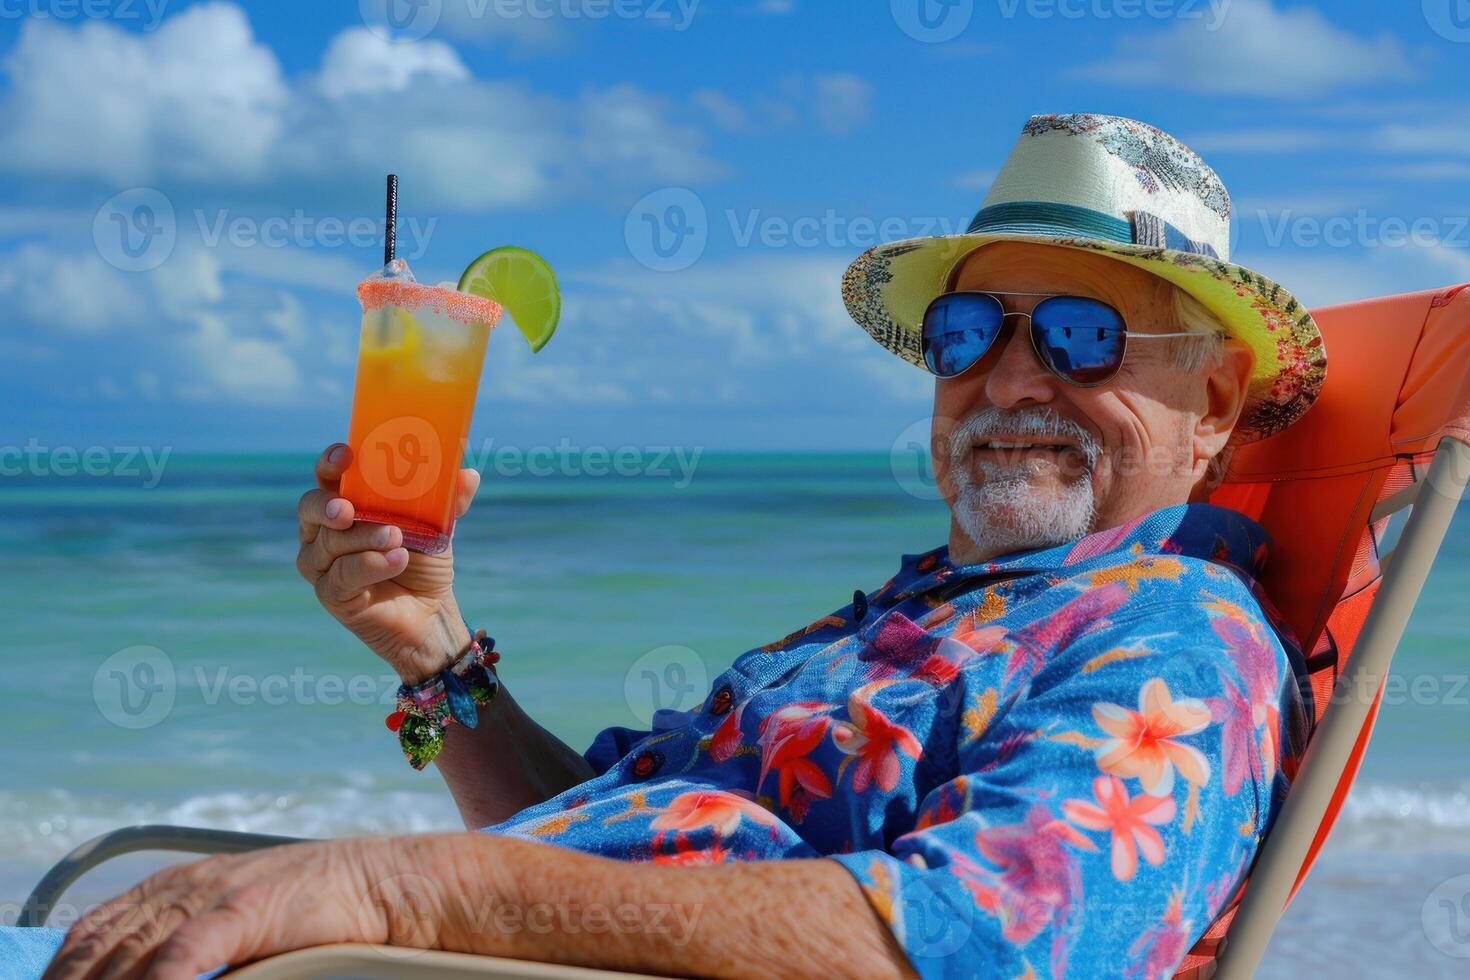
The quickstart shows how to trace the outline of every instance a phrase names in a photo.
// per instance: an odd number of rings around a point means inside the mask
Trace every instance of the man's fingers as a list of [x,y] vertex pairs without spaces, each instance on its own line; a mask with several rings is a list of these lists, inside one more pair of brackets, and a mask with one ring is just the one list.
[[407,567],[409,556],[407,549],[399,547],[387,552],[367,551],[347,555],[336,560],[324,575],[316,580],[317,594],[324,600],[340,604],[350,602],[370,586],[397,576]]
[[313,541],[322,527],[344,530],[352,525],[355,515],[353,505],[345,499],[325,490],[306,491],[298,503],[299,535],[302,545]]
[[480,485],[481,479],[479,472],[473,468],[464,468],[459,471],[457,484],[455,510],[457,519],[463,517],[471,505]]
[[247,959],[257,952],[249,943],[253,925],[244,912],[231,905],[210,910],[190,920],[174,932],[157,950],[150,964],[151,976],[161,980],[190,980],[206,971],[219,968],[241,959]]
[[311,582],[327,572],[333,563],[344,556],[362,552],[391,550],[402,546],[402,533],[399,527],[359,521],[346,530],[322,528],[313,541],[303,546],[298,557],[298,570]]
[[320,488],[335,494],[342,475],[350,464],[351,456],[351,449],[344,444],[336,443],[328,447],[317,460],[315,470],[316,479]]

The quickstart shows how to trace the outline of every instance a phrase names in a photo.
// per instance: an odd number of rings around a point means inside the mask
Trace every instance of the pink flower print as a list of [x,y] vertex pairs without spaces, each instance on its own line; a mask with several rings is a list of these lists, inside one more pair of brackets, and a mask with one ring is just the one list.
[[1114,877],[1120,881],[1129,881],[1134,877],[1140,852],[1149,864],[1157,866],[1165,859],[1165,847],[1161,835],[1153,828],[1173,821],[1177,808],[1172,797],[1143,794],[1131,799],[1122,781],[1114,776],[1098,776],[1093,785],[1096,802],[1078,799],[1066,801],[1062,810],[1069,820],[1088,830],[1111,832],[1111,866]]

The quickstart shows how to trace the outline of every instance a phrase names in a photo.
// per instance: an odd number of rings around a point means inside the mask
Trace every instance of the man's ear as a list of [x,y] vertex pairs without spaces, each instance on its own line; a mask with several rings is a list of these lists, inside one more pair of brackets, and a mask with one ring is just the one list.
[[1224,449],[1244,409],[1255,360],[1254,351],[1244,342],[1234,339],[1225,339],[1219,360],[1205,369],[1205,408],[1195,427],[1194,442],[1196,459],[1205,464]]

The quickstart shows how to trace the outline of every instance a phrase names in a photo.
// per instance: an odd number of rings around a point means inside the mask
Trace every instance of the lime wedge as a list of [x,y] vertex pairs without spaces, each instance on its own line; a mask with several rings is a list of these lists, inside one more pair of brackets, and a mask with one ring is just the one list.
[[457,289],[495,301],[505,309],[529,343],[533,352],[543,348],[555,331],[561,311],[561,298],[554,271],[540,256],[524,248],[504,246],[486,252],[471,263],[459,280]]

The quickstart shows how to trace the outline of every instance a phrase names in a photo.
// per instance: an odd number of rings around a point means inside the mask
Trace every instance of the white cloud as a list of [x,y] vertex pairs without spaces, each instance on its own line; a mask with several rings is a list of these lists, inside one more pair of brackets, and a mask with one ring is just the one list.
[[714,90],[702,89],[694,92],[691,96],[691,100],[697,108],[706,113],[719,128],[732,131],[745,131],[751,126],[749,114],[736,100],[725,94]]
[[96,20],[74,29],[48,20],[27,20],[4,66],[9,88],[0,111],[0,165],[12,172],[58,176],[98,177],[118,183],[139,183],[161,174],[205,181],[258,176],[280,132],[288,91],[273,53],[255,41],[243,11],[229,3],[198,4],[168,19],[153,33],[133,34]]
[[27,21],[5,67],[9,87],[0,98],[0,172],[30,176],[89,178],[115,185],[185,184],[234,191],[247,188],[321,200],[367,192],[390,166],[414,174],[415,200],[424,208],[478,211],[543,202],[554,195],[604,192],[609,184],[688,183],[724,173],[721,165],[704,155],[702,131],[674,120],[676,106],[633,86],[589,90],[569,99],[541,93],[520,82],[475,80],[450,46],[434,39],[392,46],[363,28],[348,29],[331,41],[319,70],[288,84],[272,51],[257,42],[239,6],[219,2],[196,5],[164,21],[155,33],[134,34],[100,21],[76,27],[39,20]]
[[358,94],[402,91],[423,76],[444,81],[461,82],[470,78],[470,73],[454,50],[445,43],[426,39],[414,44],[392,43],[364,28],[345,30],[332,41],[323,57],[318,83],[323,94],[331,100]]
[[738,99],[719,90],[702,89],[692,93],[691,102],[718,128],[736,132],[766,132],[801,126],[812,126],[830,135],[846,135],[867,125],[872,119],[873,86],[859,76],[849,73],[831,73],[812,76],[788,75],[780,79],[771,89],[755,92]]
[[813,114],[823,131],[836,135],[844,135],[862,127],[870,121],[873,87],[862,79],[852,74],[841,73],[819,76],[814,80]]
[[1470,181],[1470,162],[1445,160],[1433,160],[1370,168],[1364,172],[1372,176],[1405,181]]
[[1306,127],[1277,126],[1273,127],[1251,127],[1233,130],[1214,130],[1191,134],[1181,137],[1186,144],[1198,152],[1275,153],[1295,153],[1328,148],[1339,144],[1347,137],[1343,134]]
[[182,343],[191,354],[198,374],[179,392],[191,401],[230,402],[258,405],[284,405],[299,401],[303,392],[302,377],[292,356],[278,343],[264,338],[243,336],[233,329],[224,316],[214,313],[198,313],[194,318],[196,330]]
[[48,324],[65,333],[98,334],[119,326],[135,323],[142,296],[129,278],[107,264],[94,252],[70,253],[35,244],[26,244],[9,254],[0,265],[0,299],[7,311],[7,322],[11,330],[18,331],[36,324]]
[[958,174],[950,181],[951,185],[959,189],[973,191],[979,191],[988,189],[997,175],[997,171],[993,169],[976,169],[962,172]]
[[1336,26],[1329,17],[1312,8],[1278,9],[1271,0],[1232,0],[1214,24],[1207,18],[1183,19],[1167,30],[1122,38],[1111,58],[1079,68],[1074,75],[1124,85],[1176,86],[1212,94],[1235,94],[1277,98],[1299,98],[1373,83],[1414,78],[1411,62],[1401,42],[1386,33],[1368,39]]

